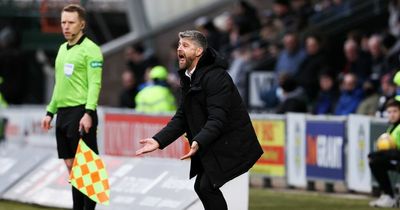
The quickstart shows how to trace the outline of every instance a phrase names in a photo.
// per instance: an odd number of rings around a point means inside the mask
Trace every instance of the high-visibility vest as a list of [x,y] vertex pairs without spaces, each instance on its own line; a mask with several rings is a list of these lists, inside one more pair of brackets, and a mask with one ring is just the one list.
[[167,87],[159,85],[150,85],[141,90],[136,96],[135,99],[136,106],[135,110],[139,112],[150,114],[163,113],[173,112],[176,111],[176,105],[175,98],[170,89]]
[[4,98],[2,94],[0,92],[0,108],[7,108],[8,107],[8,103],[7,102]]
[[[400,128],[399,124],[395,125],[390,125],[388,129],[387,128],[387,133],[389,133],[392,138],[393,139],[395,143],[397,148],[400,149]],[[393,126],[396,126],[394,129]]]
[[399,101],[400,101],[400,71],[398,71],[395,75],[394,79],[393,80],[394,82],[397,86],[395,99]]

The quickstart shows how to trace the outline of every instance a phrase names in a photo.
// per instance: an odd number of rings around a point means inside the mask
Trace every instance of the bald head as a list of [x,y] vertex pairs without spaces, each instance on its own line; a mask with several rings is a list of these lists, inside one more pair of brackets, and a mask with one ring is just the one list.
[[358,56],[358,47],[357,43],[353,40],[347,40],[344,45],[344,53],[346,58],[349,62],[353,62],[357,60]]
[[382,52],[382,38],[378,35],[372,35],[368,40],[368,50],[372,56],[373,57],[375,58],[381,56]]
[[355,89],[357,85],[357,77],[356,75],[351,73],[348,73],[344,75],[343,80],[341,86],[342,90],[347,91],[351,91]]

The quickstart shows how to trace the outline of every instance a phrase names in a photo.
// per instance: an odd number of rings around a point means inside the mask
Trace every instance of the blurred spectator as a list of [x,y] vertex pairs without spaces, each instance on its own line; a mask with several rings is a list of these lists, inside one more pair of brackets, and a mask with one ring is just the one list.
[[318,95],[313,107],[312,113],[315,114],[333,114],[334,112],[334,108],[338,98],[339,94],[335,80],[335,77],[333,73],[327,69],[324,69],[319,76],[319,88]]
[[337,19],[347,15],[351,12],[350,3],[350,1],[346,0],[324,0],[317,4],[315,8],[316,12],[310,19],[310,22],[315,23],[321,22],[325,20]]
[[359,80],[363,81],[369,77],[371,71],[370,70],[371,64],[370,59],[365,56],[360,52],[359,47],[355,41],[350,39],[344,43],[344,52],[346,60],[346,62],[342,70],[343,75],[344,74],[348,73],[352,73],[356,75]]
[[171,91],[166,81],[168,77],[168,71],[162,66],[156,66],[151,69],[149,77],[153,83],[139,91],[135,98],[136,106],[136,111],[148,114],[165,113],[172,112],[176,110],[176,104],[174,96]]
[[280,95],[278,95],[279,100],[280,102],[278,106],[277,105],[276,113],[279,114],[283,114],[289,112],[297,112],[306,113],[307,111],[307,98],[302,87],[298,86],[296,80],[290,75],[286,74],[281,76],[279,83],[280,83],[280,87],[282,91]]
[[368,62],[371,62],[371,55],[369,51],[369,43],[368,45],[369,39],[369,35],[366,33],[362,31],[355,29],[354,30],[350,30],[347,34],[347,37],[346,42],[350,42],[353,41],[355,42],[357,47],[357,51],[358,57],[365,59],[363,60],[368,60]]
[[362,89],[358,87],[358,79],[356,75],[352,73],[348,73],[343,76],[343,79],[340,85],[340,95],[336,105],[334,114],[337,115],[347,115],[355,112],[360,103],[363,98],[363,94]]
[[270,43],[278,42],[279,41],[282,30],[280,25],[275,21],[270,22],[266,23],[262,26],[262,27],[260,31],[260,38],[264,41]]
[[386,73],[388,74],[383,75],[380,81],[381,93],[378,104],[378,109],[376,113],[376,116],[379,117],[386,117],[386,105],[389,100],[394,98],[396,94],[396,86],[393,81],[392,74],[390,73]]
[[356,112],[358,114],[365,115],[374,116],[377,110],[378,110],[379,96],[376,85],[373,81],[369,80],[365,80],[363,84],[363,88],[364,98],[359,105]]
[[370,56],[369,51],[370,51],[369,46],[369,44],[370,36],[364,33],[365,34],[362,34],[361,40],[359,45],[360,47],[361,53],[363,53],[369,56]]
[[390,0],[389,3],[388,7],[389,13],[388,24],[390,33],[394,36],[398,38],[400,37],[400,2],[397,0]]
[[168,57],[168,62],[166,66],[170,73],[176,74],[178,77],[178,71],[179,69],[178,65],[177,50],[176,50],[178,46],[178,40],[174,40],[169,46]]
[[371,56],[372,65],[371,66],[371,72],[370,79],[376,82],[378,82],[382,76],[383,75],[388,72],[388,66],[387,68],[386,58],[384,50],[382,43],[382,39],[381,36],[377,35],[373,35],[369,38],[368,43],[368,50]]
[[144,76],[143,77],[144,81],[141,83],[136,85],[138,85],[138,91],[139,91],[152,84],[153,84],[153,82],[150,77],[150,72],[153,67],[147,67],[144,72]]
[[259,19],[257,10],[255,9],[253,5],[252,5],[246,1],[241,0],[235,6],[233,13],[233,19],[234,23],[237,27],[238,31],[238,35],[241,36],[254,32],[255,32],[260,29],[261,24]]
[[332,2],[332,0],[321,0],[314,3],[314,10],[319,13],[324,11],[331,6]]
[[176,40],[170,45],[170,49],[168,55],[168,62],[167,66],[166,66],[169,72],[168,73],[167,83],[169,84],[173,93],[175,97],[179,102],[180,94],[180,81],[178,73],[179,68],[178,63],[177,52],[178,44],[177,46],[178,40]]
[[234,19],[234,15],[226,12],[216,17],[216,21],[215,22],[219,24],[215,25],[218,27],[220,32],[223,34],[222,45],[220,48],[220,52],[223,56],[228,57],[231,53],[233,49],[234,48],[238,45],[240,41],[239,40],[240,37],[239,32],[239,26],[236,25]]
[[296,26],[295,30],[303,30],[308,24],[308,18],[314,14],[314,9],[312,5],[310,0],[292,0],[291,3],[291,7],[293,11],[295,16],[297,17]]
[[321,40],[319,36],[311,35],[306,38],[306,48],[307,56],[304,61],[300,64],[299,69],[295,76],[300,86],[302,86],[306,92],[307,95],[310,100],[313,101],[317,95],[317,90],[319,86],[319,83],[317,75],[319,75],[321,70],[323,69],[326,64],[326,58],[321,49]]
[[386,58],[388,66],[388,69],[390,72],[397,71],[399,66],[400,66],[400,39],[399,39],[396,37],[389,34],[384,34],[386,35],[384,39],[385,47],[388,49],[386,54]]
[[275,73],[278,75],[285,73],[292,74],[290,75],[295,75],[297,72],[300,65],[304,60],[306,56],[306,52],[301,48],[297,34],[289,32],[284,35],[283,41],[284,49],[280,52],[275,69]]
[[152,55],[146,55],[144,46],[140,43],[138,43],[131,46],[130,46],[125,49],[125,57],[127,60],[127,66],[128,64],[130,70],[133,71],[135,77],[137,82],[139,85],[144,82],[145,82],[145,77],[144,79],[146,69],[150,67],[152,67],[158,64],[158,59]]
[[251,55],[251,53],[248,46],[242,46],[242,47],[235,49],[233,53],[233,60],[228,70],[228,74],[229,73],[241,96],[244,100],[244,102],[247,97],[247,74],[249,71],[249,63]]
[[[223,57],[229,57],[230,52],[231,48],[230,43],[231,45],[231,41],[230,32],[234,33],[233,18],[232,18],[230,13],[229,12],[225,12],[215,17],[213,21],[215,27],[218,31],[220,35],[219,42],[220,46],[219,47],[219,51]],[[236,43],[236,39],[235,41],[232,41],[232,43]]]
[[249,70],[255,70],[272,71],[275,65],[276,59],[274,56],[269,53],[268,47],[268,43],[265,42],[261,40],[257,40],[259,41],[254,41],[251,45],[251,58],[249,66]]
[[288,31],[297,31],[297,20],[298,18],[294,15],[292,10],[291,9],[289,0],[274,0],[272,7],[274,18],[280,22],[280,25],[284,26],[283,27],[283,31],[287,32]]
[[[347,37],[346,41],[351,40],[355,42],[358,47],[360,51],[361,52],[367,52],[369,47],[365,46],[365,40],[364,38],[367,37],[364,33],[359,30],[354,29],[356,30],[351,30],[348,32],[347,33]],[[363,39],[364,39],[364,43],[363,43]],[[364,47],[363,45],[364,44]],[[365,51],[364,50],[365,48]]]
[[123,89],[120,94],[120,107],[133,108],[135,108],[135,97],[138,92],[137,87],[137,86],[133,72],[129,70],[124,70],[121,76],[122,83]]
[[19,48],[19,41],[17,32],[11,27],[7,26],[0,29],[0,75],[3,79],[0,91],[3,95],[4,99],[10,104],[20,104],[24,102],[25,96],[29,82],[27,75],[34,76],[40,76],[38,75],[30,75],[29,69],[26,63],[28,58],[24,57]]
[[195,21],[195,26],[197,30],[201,32],[206,36],[208,45],[212,47],[216,50],[219,51],[224,42],[227,43],[225,40],[228,40],[227,35],[220,32],[215,26],[212,20],[207,17],[203,16],[198,18]]

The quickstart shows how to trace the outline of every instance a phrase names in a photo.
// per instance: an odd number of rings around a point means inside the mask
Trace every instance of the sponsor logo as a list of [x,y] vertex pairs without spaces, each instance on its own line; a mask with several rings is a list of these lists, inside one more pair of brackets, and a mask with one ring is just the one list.
[[313,165],[319,167],[335,169],[342,169],[342,154],[343,138],[340,136],[316,135],[318,136],[307,135],[307,165]]
[[92,61],[90,64],[91,67],[94,68],[101,68],[103,66],[103,62],[101,61]]

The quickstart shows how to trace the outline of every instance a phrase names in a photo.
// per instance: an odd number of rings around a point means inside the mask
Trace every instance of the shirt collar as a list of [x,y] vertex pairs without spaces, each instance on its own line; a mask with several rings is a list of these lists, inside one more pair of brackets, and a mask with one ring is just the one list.
[[185,74],[187,77],[191,78],[192,75],[195,70],[195,68],[194,68],[191,70],[187,69],[185,72]]
[[78,41],[78,42],[73,45],[71,45],[67,44],[67,50],[68,50],[77,45],[80,45],[86,37],[84,33],[79,40]]

